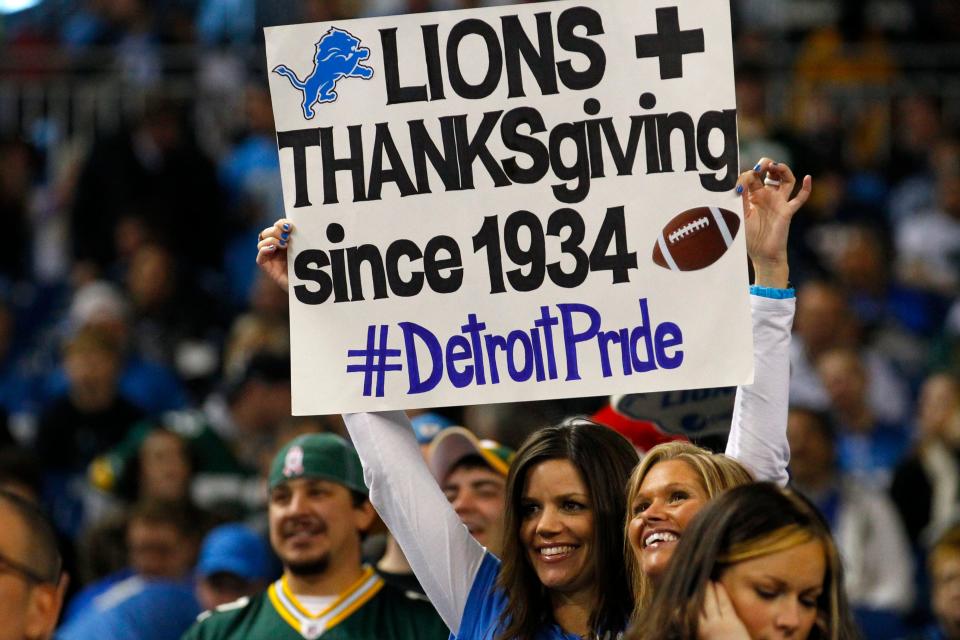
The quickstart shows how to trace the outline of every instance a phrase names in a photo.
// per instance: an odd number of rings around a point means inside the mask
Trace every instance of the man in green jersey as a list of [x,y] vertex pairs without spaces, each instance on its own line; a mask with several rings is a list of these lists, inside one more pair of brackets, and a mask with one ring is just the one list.
[[283,563],[283,575],[262,594],[239,600],[202,615],[183,640],[286,640],[313,639],[336,640],[440,640],[448,637],[448,631],[429,603],[386,585],[373,569],[361,564],[361,537],[375,520],[375,513],[367,498],[360,461],[350,444],[334,434],[309,434],[292,439],[275,457],[269,474],[269,520],[271,545]]

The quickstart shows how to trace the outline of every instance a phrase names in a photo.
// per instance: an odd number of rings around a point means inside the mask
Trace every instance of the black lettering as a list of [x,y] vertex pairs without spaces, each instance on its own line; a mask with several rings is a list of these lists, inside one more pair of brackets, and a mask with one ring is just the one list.
[[[551,131],[549,144],[551,165],[556,176],[562,180],[568,181],[576,180],[576,186],[572,187],[568,184],[560,184],[552,186],[553,193],[560,202],[569,203],[581,202],[589,193],[590,181],[589,162],[585,126],[581,123],[563,123],[558,125]],[[564,164],[561,152],[561,146],[564,140],[570,140],[574,142],[576,147],[576,157],[571,165]]]
[[[451,86],[458,95],[467,99],[482,99],[491,95],[499,84],[503,69],[503,56],[498,36],[494,30],[486,23],[477,19],[467,19],[456,24],[452,29],[447,42],[447,64]],[[488,55],[488,67],[484,78],[479,85],[470,85],[463,76],[461,71],[459,57],[459,48],[462,41],[467,35],[479,35],[485,42]]]
[[444,99],[444,95],[443,72],[440,57],[438,31],[438,25],[424,25],[421,27],[423,39],[431,101],[436,100]]
[[306,147],[319,146],[320,142],[320,132],[316,128],[299,130],[278,132],[277,136],[279,149],[292,148],[294,157],[295,195],[294,207],[312,206],[309,198],[307,180]]
[[[424,251],[424,270],[427,281],[432,290],[439,293],[452,293],[459,289],[463,280],[462,261],[458,243],[452,237],[440,235],[430,239],[427,244]],[[437,255],[442,251],[446,251],[450,257],[440,259]],[[441,271],[449,268],[449,273],[445,276]]]
[[440,177],[447,191],[460,190],[460,179],[458,163],[456,137],[453,117],[446,116],[439,119],[443,149],[442,154],[427,131],[423,120],[413,120],[408,122],[417,188],[419,193],[431,193],[427,171],[427,159]]
[[474,189],[473,162],[479,158],[497,187],[509,186],[511,183],[486,146],[488,140],[503,111],[486,112],[472,140],[467,131],[467,115],[454,116],[456,128],[458,162],[460,170],[460,183],[462,189]]
[[331,264],[323,250],[309,249],[299,252],[294,262],[294,272],[297,278],[316,283],[320,288],[316,291],[311,291],[307,285],[299,284],[294,286],[295,297],[302,303],[310,305],[316,305],[321,304],[327,300],[332,290],[330,277],[323,269]]
[[388,266],[387,275],[391,291],[396,295],[403,297],[411,297],[419,294],[423,287],[424,276],[422,272],[412,270],[410,280],[406,281],[401,278],[398,267],[400,258],[406,256],[412,262],[422,259],[422,254],[416,243],[406,239],[399,239],[389,245],[386,255],[386,261]]
[[[718,171],[727,168],[723,179],[718,179],[716,174],[700,173],[700,180],[703,187],[709,191],[718,192],[728,191],[735,186],[738,175],[738,159],[736,109],[720,111],[709,111],[703,114],[697,125],[697,148],[700,159],[708,168]],[[710,153],[709,144],[710,133],[715,129],[719,130],[723,135],[723,148],[720,154],[716,156]]]
[[363,295],[363,283],[361,269],[364,262],[369,263],[374,289],[374,299],[387,298],[386,279],[382,259],[378,247],[371,244],[366,244],[347,249],[347,259],[349,267],[350,288],[352,292],[351,301],[361,301],[365,299]]
[[340,159],[336,158],[334,150],[333,127],[326,127],[319,129],[323,173],[324,195],[324,204],[333,204],[338,202],[336,172],[344,170],[351,172],[353,183],[353,202],[365,201],[363,141],[362,140],[361,125],[353,125],[348,127],[348,131],[350,147],[350,157]]
[[685,171],[697,171],[697,155],[695,142],[694,123],[689,114],[685,112],[677,112],[670,114],[660,114],[656,116],[660,164],[664,172],[673,172],[672,160],[671,137],[674,130],[681,130],[685,153]]
[[402,87],[400,83],[396,28],[380,29],[381,40],[384,62],[388,105],[403,103],[427,101],[428,97],[426,85]]
[[[382,186],[383,182],[394,182],[400,191],[401,197],[405,197],[416,194],[417,192],[407,172],[391,134],[388,123],[377,123],[376,128],[368,198],[370,200],[381,200]],[[390,165],[390,169],[383,169],[383,157],[385,153]]]
[[560,79],[567,88],[574,90],[583,90],[597,86],[604,76],[606,63],[605,53],[601,45],[587,37],[581,37],[574,32],[577,27],[585,27],[587,36],[598,35],[604,33],[601,16],[595,10],[584,7],[574,7],[564,11],[558,18],[558,42],[564,50],[582,54],[589,60],[589,67],[583,71],[577,71],[569,60],[560,62],[557,66]]
[[502,17],[503,39],[509,92],[508,97],[525,97],[520,60],[521,55],[538,84],[542,95],[553,95],[558,93],[555,62],[553,31],[549,11],[535,14],[537,24],[538,48],[532,44],[516,15]]
[[618,176],[631,175],[639,144],[639,139],[644,125],[645,117],[632,116],[626,150],[622,146],[612,118],[605,118],[598,121],[616,167]]
[[531,166],[525,169],[520,167],[515,156],[503,160],[502,165],[507,176],[513,183],[528,184],[536,183],[545,176],[550,167],[550,160],[548,151],[544,144],[532,136],[523,135],[518,132],[520,126],[527,125],[531,134],[543,133],[546,129],[542,116],[536,109],[528,107],[520,107],[511,110],[504,114],[501,124],[501,136],[507,149],[524,154],[530,158]]

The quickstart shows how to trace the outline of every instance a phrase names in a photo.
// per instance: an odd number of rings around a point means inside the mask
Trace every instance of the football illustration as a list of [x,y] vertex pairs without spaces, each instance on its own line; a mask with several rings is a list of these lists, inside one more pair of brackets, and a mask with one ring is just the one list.
[[677,215],[667,223],[658,237],[653,249],[653,261],[659,266],[675,271],[690,271],[702,269],[715,263],[729,248],[739,229],[741,219],[734,213],[723,208],[703,206],[685,211]]

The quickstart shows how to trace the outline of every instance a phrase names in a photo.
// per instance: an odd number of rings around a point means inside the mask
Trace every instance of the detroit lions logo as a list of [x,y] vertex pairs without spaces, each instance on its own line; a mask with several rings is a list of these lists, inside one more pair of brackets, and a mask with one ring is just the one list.
[[335,89],[338,81],[347,78],[359,78],[367,80],[373,77],[375,71],[369,67],[360,63],[370,57],[370,48],[358,47],[361,41],[348,32],[337,28],[331,28],[316,44],[313,72],[301,81],[294,72],[284,65],[278,65],[272,72],[287,78],[293,87],[302,92],[303,96],[302,107],[304,117],[309,120],[315,116],[313,105],[337,101],[338,95]]

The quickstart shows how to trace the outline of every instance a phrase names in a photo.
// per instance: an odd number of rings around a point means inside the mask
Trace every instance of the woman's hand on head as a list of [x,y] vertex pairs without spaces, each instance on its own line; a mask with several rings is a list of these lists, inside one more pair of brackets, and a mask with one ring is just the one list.
[[763,157],[753,169],[742,173],[738,180],[737,191],[742,197],[746,228],[747,250],[754,267],[756,278],[755,283],[762,286],[784,288],[788,285],[789,271],[787,256],[787,244],[790,224],[793,216],[809,198],[812,187],[812,179],[809,175],[804,177],[800,188],[795,197],[789,199],[796,186],[796,179],[788,165]]
[[701,612],[698,624],[698,640],[751,640],[748,631],[737,615],[730,598],[726,590],[721,583],[712,581],[706,586],[703,608]]
[[289,285],[287,272],[288,268],[287,255],[287,248],[289,240],[294,228],[292,223],[288,219],[282,218],[275,222],[272,226],[265,229],[259,234],[258,249],[256,261],[261,270],[283,289],[287,290]]

